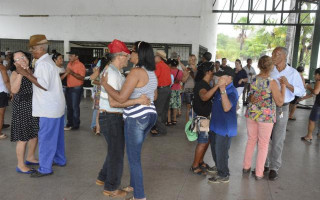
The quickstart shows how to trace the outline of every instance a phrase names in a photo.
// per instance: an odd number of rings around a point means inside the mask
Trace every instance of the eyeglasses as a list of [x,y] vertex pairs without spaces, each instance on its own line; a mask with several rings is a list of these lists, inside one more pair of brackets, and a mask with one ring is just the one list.
[[21,57],[13,60],[16,62],[17,62],[21,60],[21,59],[25,59],[26,57],[25,56],[21,56]]

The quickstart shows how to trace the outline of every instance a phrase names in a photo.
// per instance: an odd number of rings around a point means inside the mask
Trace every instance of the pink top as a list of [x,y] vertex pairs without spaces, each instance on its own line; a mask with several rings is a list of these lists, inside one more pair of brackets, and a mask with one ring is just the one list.
[[174,83],[171,87],[171,90],[181,90],[181,84],[180,84],[182,80],[183,76],[183,72],[181,70],[175,69],[170,69],[172,76],[173,74],[174,79]]

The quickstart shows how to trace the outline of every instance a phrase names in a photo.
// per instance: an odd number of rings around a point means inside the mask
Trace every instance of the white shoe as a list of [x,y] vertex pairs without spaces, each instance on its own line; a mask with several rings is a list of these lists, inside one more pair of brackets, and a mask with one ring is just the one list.
[[66,131],[69,131],[73,128],[71,127],[64,127],[65,132]]

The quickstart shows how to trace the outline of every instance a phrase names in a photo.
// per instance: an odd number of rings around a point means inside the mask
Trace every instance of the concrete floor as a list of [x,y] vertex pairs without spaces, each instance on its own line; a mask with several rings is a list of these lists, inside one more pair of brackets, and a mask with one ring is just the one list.
[[[287,136],[283,153],[283,165],[279,172],[280,178],[273,182],[266,180],[257,181],[251,176],[242,176],[242,165],[247,137],[244,113],[244,108],[240,108],[238,118],[238,136],[233,139],[230,152],[229,166],[231,171],[230,184],[208,184],[207,177],[192,174],[189,169],[193,160],[193,155],[196,142],[187,142],[184,131],[184,117],[179,119],[177,126],[170,127],[167,136],[154,138],[148,136],[143,146],[142,161],[144,176],[145,190],[148,200],[222,200],[226,199],[235,200],[281,200],[320,199],[320,175],[318,171],[320,166],[319,141],[315,136],[311,146],[300,141],[300,137],[305,134],[310,110],[298,109],[296,114],[297,120],[293,122],[289,121]],[[66,167],[54,167],[54,175],[33,180],[29,175],[18,174],[14,171],[16,166],[15,145],[8,139],[0,141],[0,200],[35,200],[93,200],[112,199],[102,194],[103,187],[95,185],[95,180],[106,155],[106,142],[102,136],[94,136],[89,129],[92,111],[90,98],[86,98],[81,103],[81,125],[80,130],[67,132],[65,134],[66,153],[68,162]],[[127,158],[125,164],[122,185],[126,186],[129,182],[129,174]],[[211,165],[214,163],[209,149],[204,160]],[[6,123],[11,122],[11,107],[8,107],[5,118]],[[10,134],[10,129],[5,129],[4,133]]]

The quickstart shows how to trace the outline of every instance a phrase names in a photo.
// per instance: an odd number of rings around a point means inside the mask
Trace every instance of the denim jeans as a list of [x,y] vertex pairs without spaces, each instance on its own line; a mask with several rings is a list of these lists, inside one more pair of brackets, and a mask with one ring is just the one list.
[[129,117],[125,119],[125,129],[124,129],[126,148],[130,170],[130,186],[134,188],[134,198],[145,198],[143,180],[143,176],[141,164],[141,153],[142,145],[147,134],[155,124],[157,119],[157,114],[153,113],[148,113],[147,116],[135,118],[131,118]]
[[[65,110],[64,117],[65,115],[64,120],[64,128],[67,124],[67,105],[65,105]],[[67,97],[66,99],[67,95],[67,88],[63,86],[63,91],[65,99],[66,103],[67,101]]]
[[218,171],[218,175],[222,177],[226,177],[230,175],[228,166],[228,162],[229,156],[228,152],[230,148],[231,142],[231,138],[227,136],[222,136],[210,131],[209,134],[210,145],[211,145],[212,156],[215,163]]
[[108,152],[104,163],[102,168],[99,173],[98,180],[105,181],[104,189],[109,191],[113,191],[118,189],[120,185],[123,171],[124,147],[124,125],[122,115],[118,114],[104,113],[100,113],[99,121],[101,128],[100,132],[103,134],[108,145]]
[[67,88],[67,125],[68,127],[79,128],[80,124],[80,103],[81,97],[83,90],[82,86],[77,86],[79,87],[73,87]]
[[90,126],[92,130],[95,126],[96,128],[96,119],[98,110],[97,109],[93,109],[92,117],[91,126]]

